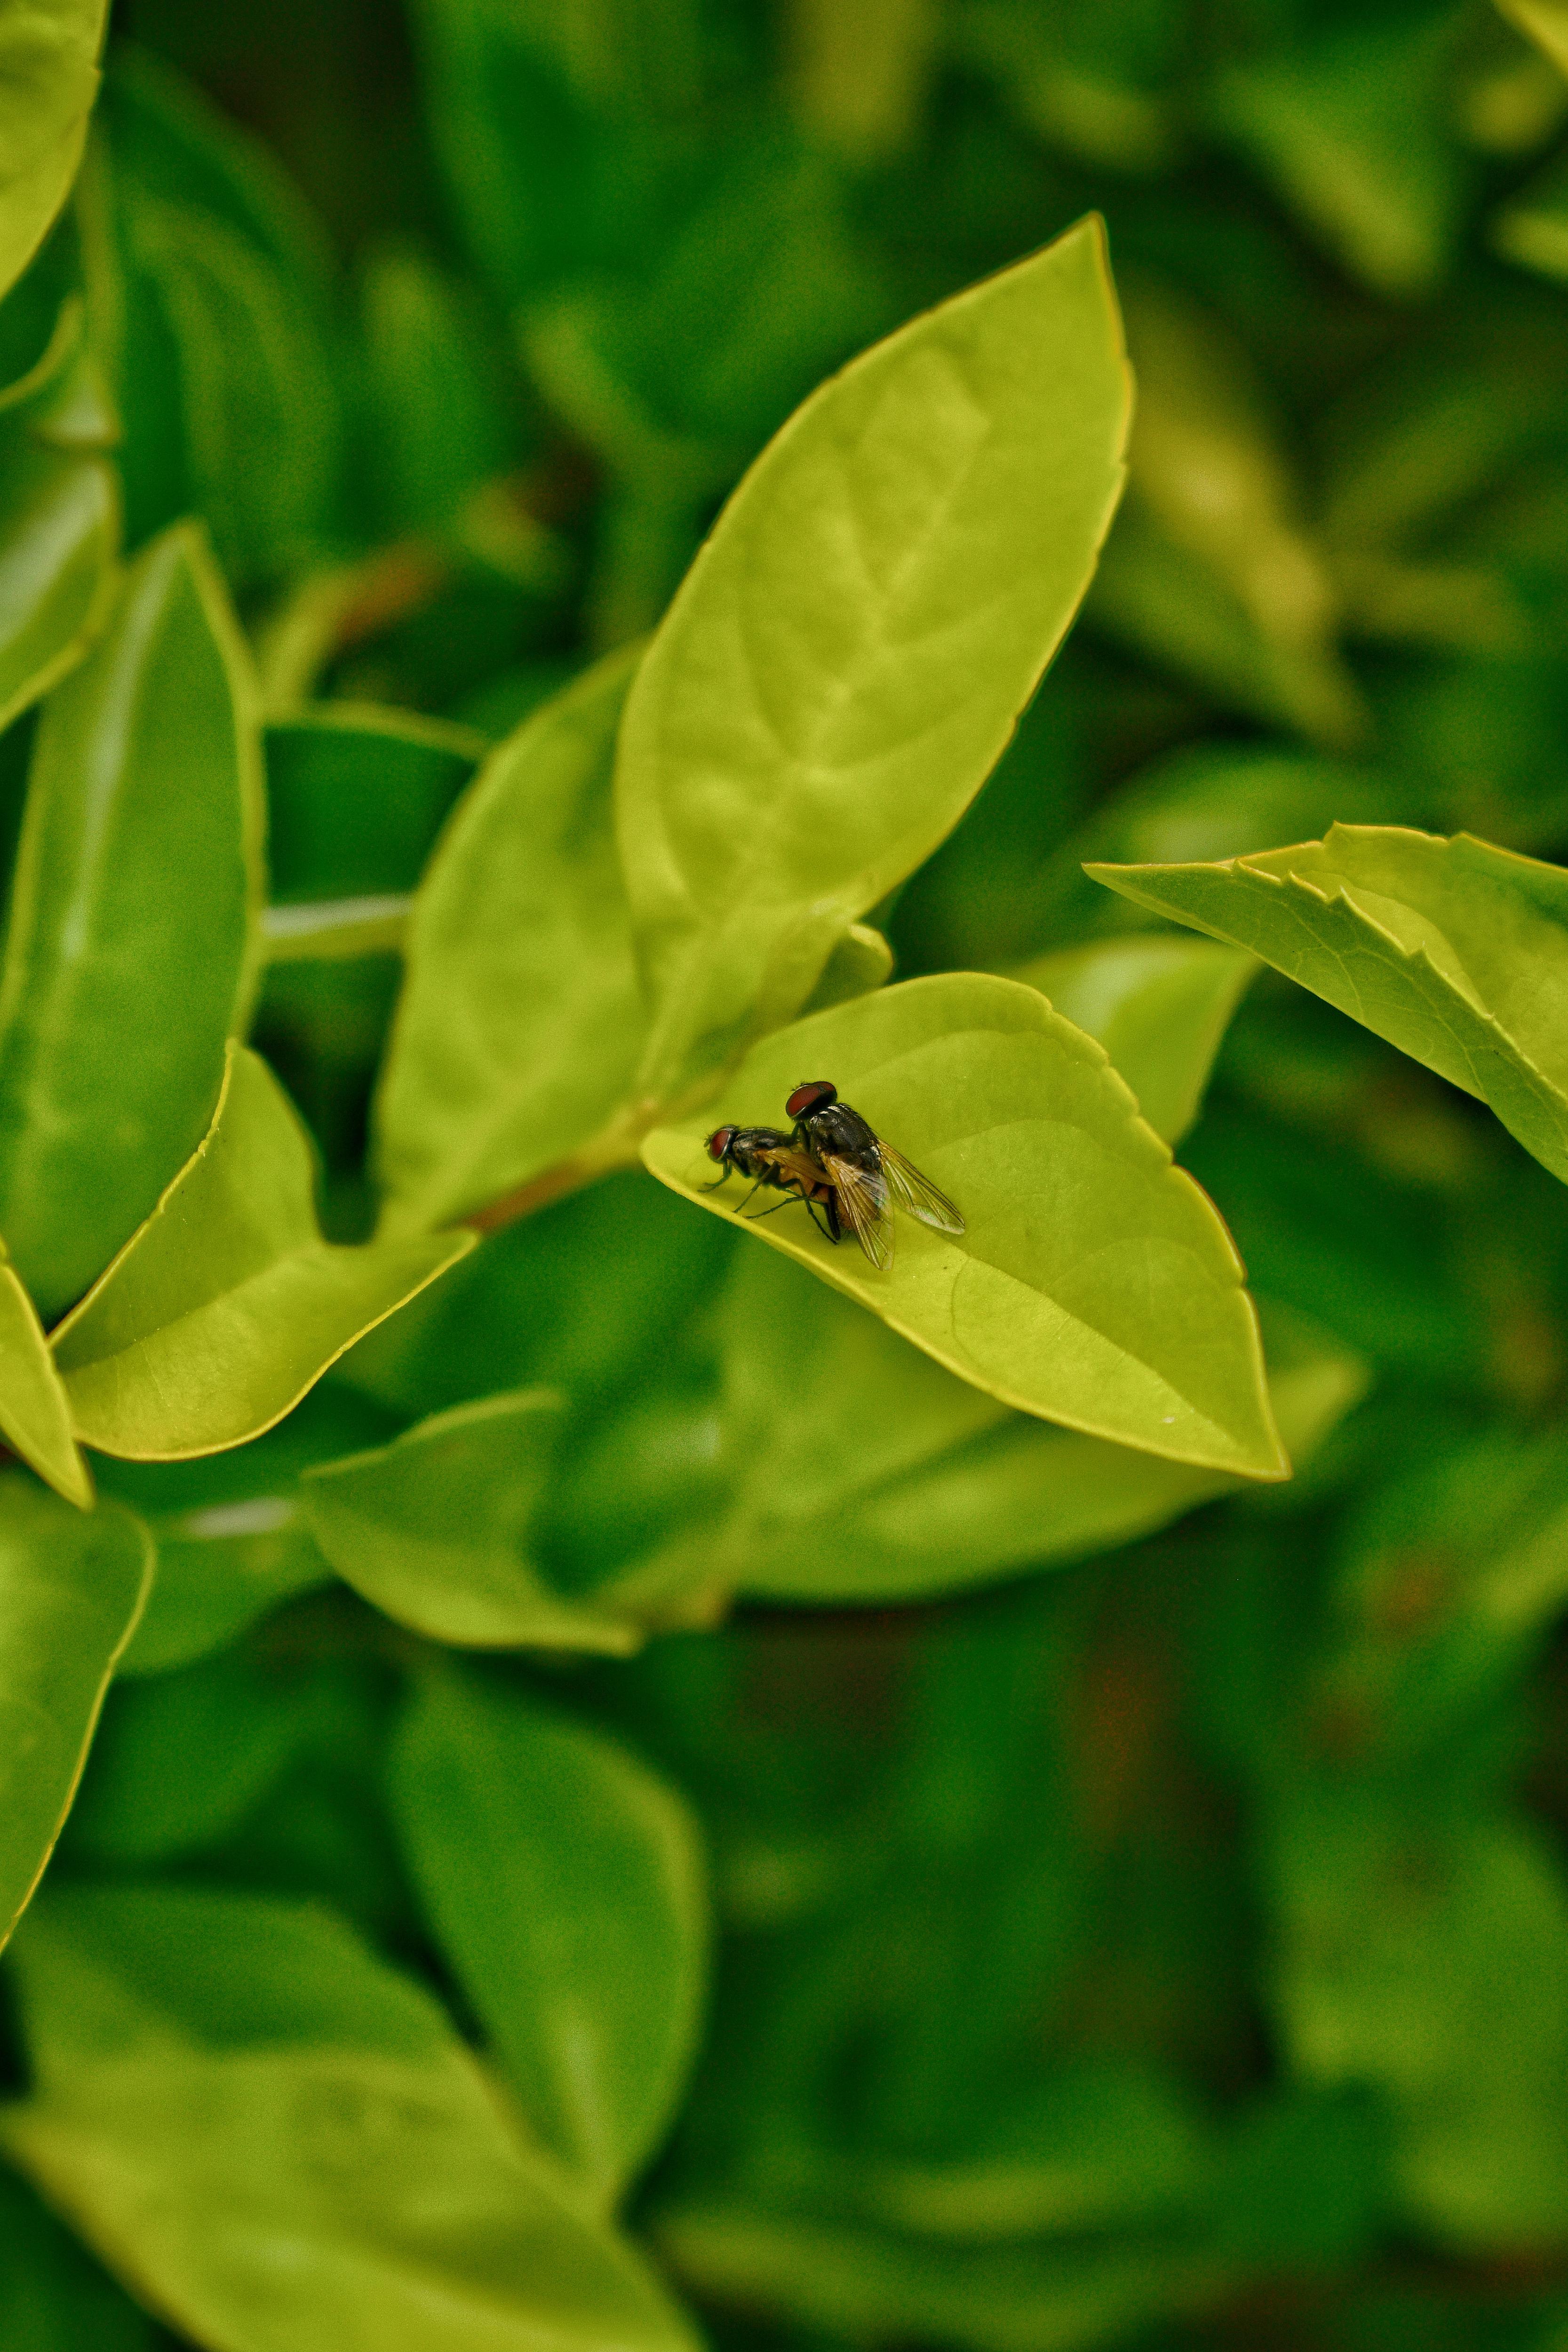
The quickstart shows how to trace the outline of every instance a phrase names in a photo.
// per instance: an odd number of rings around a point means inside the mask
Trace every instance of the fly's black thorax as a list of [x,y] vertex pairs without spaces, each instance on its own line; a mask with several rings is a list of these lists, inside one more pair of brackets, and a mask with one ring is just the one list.
[[796,1141],[820,1161],[827,1154],[874,1173],[881,1168],[880,1150],[874,1131],[858,1113],[842,1102],[833,1102],[809,1113],[797,1123],[795,1132]]

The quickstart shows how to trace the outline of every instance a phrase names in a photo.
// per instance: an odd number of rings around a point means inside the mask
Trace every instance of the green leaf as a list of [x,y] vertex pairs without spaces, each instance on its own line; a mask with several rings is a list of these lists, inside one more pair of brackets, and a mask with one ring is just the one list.
[[377,1960],[329,1914],[250,1896],[175,1888],[77,1889],[40,1908],[16,1954],[37,2090],[4,2112],[3,2135],[14,2158],[133,2288],[195,2339],[242,2352],[296,2352],[302,2345],[374,2346],[378,2352],[686,2352],[693,2338],[633,2252],[585,2214],[566,2178],[512,2132],[483,2076],[428,1995]]
[[1554,2238],[1568,2210],[1568,2122],[1552,2088],[1568,2056],[1568,1913],[1560,1872],[1540,1838],[1523,1824],[1499,1818],[1443,1818],[1444,1791],[1402,1805],[1353,1780],[1344,1788],[1302,1786],[1284,1810],[1269,1845],[1277,1888],[1274,1997],[1295,2072],[1312,2082],[1375,2084],[1393,2109],[1395,2174],[1405,2220],[1458,2248],[1499,2249]]
[[1296,48],[1224,67],[1214,86],[1209,107],[1216,128],[1252,158],[1305,226],[1354,276],[1381,295],[1405,300],[1431,293],[1444,274],[1458,234],[1471,175],[1470,163],[1449,133],[1447,84],[1453,69],[1456,12],[1394,10],[1372,22],[1352,18]]
[[1121,289],[1140,397],[1129,446],[1129,501],[1109,541],[1089,608],[1094,620],[1230,704],[1276,724],[1283,722],[1333,748],[1355,739],[1366,726],[1357,690],[1336,649],[1336,598],[1321,553],[1308,531],[1283,440],[1246,351],[1227,333],[1220,319],[1159,280],[1138,275]]
[[694,2056],[706,1979],[708,1922],[702,1853],[695,1822],[673,1790],[616,1744],[477,1678],[447,1672],[426,1682],[400,1733],[392,1761],[393,1806],[442,1951],[489,2032],[529,2121],[547,2146],[610,2205],[651,2156],[667,2129]]
[[92,1482],[74,1440],[68,1402],[36,1309],[0,1243],[0,1432],[13,1449],[65,1499],[87,1509],[92,1502]]
[[939,2342],[977,2352],[1068,2352],[1067,2347],[1133,2339],[1160,2316],[1199,2305],[1222,2291],[1229,2273],[1214,2256],[1157,2236],[974,2248],[933,2245],[926,2239],[826,2215],[803,2214],[756,2200],[679,2204],[659,2217],[657,2241],[678,2275],[711,2303],[848,2341]]
[[[1504,257],[1560,283],[1568,278],[1568,173],[1558,159],[1514,193],[1497,216],[1492,232],[1492,245]],[[1565,11],[1563,32],[1564,50],[1568,53],[1568,15]]]
[[272,896],[281,905],[413,891],[441,829],[485,752],[484,739],[470,730],[409,711],[365,703],[336,702],[308,707],[268,723],[265,734],[268,819],[268,845]]
[[340,1573],[378,1608],[435,1639],[479,1647],[542,1646],[626,1654],[640,1644],[638,1624],[554,1590],[534,1558],[532,1529],[559,1446],[562,1399],[546,1390],[489,1398],[432,1416],[388,1444],[307,1472],[302,1488],[306,1515],[316,1542]]
[[656,1010],[637,1088],[659,1101],[799,1010],[842,932],[926,856],[955,823],[994,764],[1085,591],[1120,488],[1130,393],[1100,224],[1091,218],[1039,255],[968,290],[865,353],[803,405],[742,483],[692,568],[645,658],[627,704],[616,770],[617,828],[641,961]]
[[[1131,1543],[1237,1484],[1230,1478],[1011,1413],[779,1255],[741,1252],[722,1297],[723,1381],[720,1460],[733,1484],[732,1500],[717,1528],[710,1513],[621,1580],[625,1592],[681,1594],[716,1616],[734,1591],[763,1600],[873,1604],[930,1598]],[[1364,1391],[1366,1368],[1342,1346],[1287,1332],[1270,1349],[1269,1402],[1283,1439],[1300,1464]],[[789,1333],[789,1379],[781,1381],[777,1333]]]
[[[614,655],[537,712],[491,755],[444,834],[417,897],[406,940],[406,974],[378,1097],[377,1160],[386,1197],[385,1230],[406,1233],[441,1225],[491,1203],[587,1147],[580,1181],[591,1171],[596,1139],[626,1099],[644,1023],[610,822],[609,778],[617,726],[637,655]],[[631,1157],[632,1140],[610,1135],[607,1164]]]
[[1562,0],[1497,0],[1502,14],[1534,41],[1564,75],[1568,75],[1568,8]]
[[77,2347],[89,2344],[95,2352],[157,2352],[153,2321],[114,2285],[69,2232],[12,2171],[0,2168],[0,2313],[4,2313],[8,2352],[77,2352]]
[[1561,1181],[1568,1181],[1568,872],[1459,835],[1449,840],[1400,828],[1335,825],[1322,841],[1208,865],[1089,867],[1093,877],[1154,911],[1254,952],[1466,1091],[1488,1102],[1504,1126]]
[[108,9],[104,0],[9,0],[0,14],[0,296],[20,277],[66,198],[80,159],[99,79],[97,62]]
[[502,473],[517,454],[509,425],[506,385],[468,291],[414,247],[387,247],[374,254],[365,270],[363,299],[369,383],[376,444],[372,453],[382,506],[394,531],[449,528],[478,485]]
[[899,1218],[897,1264],[879,1274],[851,1244],[835,1248],[794,1208],[755,1223],[757,1237],[803,1262],[970,1382],[1021,1410],[1175,1460],[1268,1479],[1289,1474],[1267,1408],[1255,1320],[1231,1244],[1212,1207],[1145,1124],[1099,1046],[1054,1013],[1035,991],[984,975],[947,975],[905,983],[811,1017],[756,1046],[705,1120],[650,1134],[643,1157],[660,1180],[721,1217],[735,1217],[730,1193],[704,1192],[703,1126],[779,1121],[785,1095],[806,1075],[828,1075],[878,1130],[950,1193],[967,1220],[967,1234],[953,1240]]
[[246,1049],[231,1045],[222,1091],[208,1133],[147,1220],[52,1339],[79,1437],[106,1453],[141,1460],[172,1460],[237,1445],[278,1423],[353,1341],[433,1280],[473,1244],[468,1234],[342,1248],[324,1242],[315,1217],[310,1147],[297,1115],[264,1062]]
[[1197,1118],[1214,1057],[1238,1002],[1258,968],[1255,959],[1236,950],[1161,937],[1111,940],[1044,956],[1015,971],[1013,977],[1040,990],[1058,1013],[1100,1042],[1136,1097],[1144,1119],[1173,1148]]
[[119,502],[113,470],[99,458],[41,446],[23,436],[7,433],[0,462],[0,729],[43,696],[74,667],[104,622],[114,593],[113,565],[118,537]]
[[5,1661],[0,1711],[4,1726],[4,1804],[0,1811],[0,1943],[9,1935],[39,1880],[71,1804],[108,1685],[145,1601],[152,1574],[152,1546],[135,1516],[117,1504],[103,1504],[89,1515],[69,1509],[17,1472],[0,1475],[0,1652]]
[[142,1217],[202,1136],[221,1083],[225,1039],[240,1017],[248,981],[253,916],[261,890],[261,795],[254,687],[226,598],[196,531],[183,526],[149,547],[127,577],[110,625],[89,657],[48,698],[36,743],[0,984],[0,1221],[20,1272],[47,1320],[77,1299]]
[[121,192],[130,251],[152,289],[175,348],[189,494],[208,522],[224,563],[237,583],[268,580],[309,561],[331,526],[340,424],[329,356],[311,331],[308,310],[269,260],[240,234],[210,214],[153,196],[128,181]]

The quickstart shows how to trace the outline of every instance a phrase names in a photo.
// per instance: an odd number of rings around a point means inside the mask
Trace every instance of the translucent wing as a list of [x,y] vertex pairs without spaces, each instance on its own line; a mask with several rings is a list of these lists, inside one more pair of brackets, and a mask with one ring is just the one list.
[[951,1234],[963,1234],[966,1230],[964,1218],[951,1200],[901,1154],[883,1142],[879,1147],[883,1166],[893,1202],[927,1227]]
[[887,1271],[893,1262],[893,1231],[887,1182],[883,1174],[828,1153],[823,1156],[826,1171],[836,1190],[839,1214],[853,1233],[867,1257],[878,1270]]

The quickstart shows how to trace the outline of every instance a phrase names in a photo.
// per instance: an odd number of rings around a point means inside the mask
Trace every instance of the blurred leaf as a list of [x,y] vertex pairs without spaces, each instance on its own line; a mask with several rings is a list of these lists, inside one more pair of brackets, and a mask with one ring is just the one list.
[[1366,724],[1356,689],[1336,650],[1334,595],[1329,572],[1301,519],[1300,497],[1247,355],[1220,321],[1161,281],[1134,274],[1121,288],[1140,395],[1129,448],[1130,502],[1108,544],[1089,610],[1105,626],[1228,701],[1268,720],[1289,723],[1331,748],[1355,740]]
[[21,1274],[48,1320],[77,1298],[147,1212],[211,1118],[226,1035],[240,1017],[253,952],[251,924],[261,889],[261,803],[253,684],[225,593],[196,533],[184,527],[148,548],[126,580],[111,623],[91,655],[49,698],[37,732],[0,985],[0,1220]]
[[991,75],[1004,101],[1048,143],[1091,164],[1131,172],[1152,172],[1174,161],[1180,136],[1169,86],[1185,30],[1184,8],[1104,1],[1093,10],[1032,5],[1032,0],[972,0],[955,14],[951,36],[961,53]]
[[490,2035],[529,2121],[547,2147],[610,2206],[664,2137],[694,2057],[705,1983],[708,1927],[702,1853],[696,1824],[674,1791],[617,1745],[479,1678],[447,1671],[426,1681],[403,1727],[392,1760],[393,1798],[400,1830],[442,1950]]
[[249,1896],[172,1888],[77,1889],[41,1910],[16,1953],[37,2090],[5,2113],[4,2136],[14,2157],[113,2264],[195,2337],[246,2352],[289,2352],[304,2343],[363,2344],[387,2352],[531,2352],[539,2346],[672,2347],[691,2342],[681,2321],[625,2244],[584,2217],[564,2179],[511,2133],[483,2077],[429,1996],[381,1964],[330,1914]]
[[289,286],[246,239],[213,215],[150,196],[132,186],[122,193],[132,251],[154,291],[176,350],[190,494],[208,522],[225,563],[238,583],[271,579],[308,561],[327,529],[337,454],[338,420],[330,366]]
[[268,147],[229,112],[216,109],[195,83],[174,69],[168,60],[118,34],[107,68],[103,108],[117,155],[149,195],[216,217],[266,256],[290,287],[296,301],[320,314],[330,299],[332,260],[325,233]]
[[153,1536],[158,1563],[153,1596],[118,1670],[121,1677],[163,1673],[223,1648],[284,1599],[330,1580],[331,1571],[309,1534],[299,1492],[300,1473],[313,1462],[329,1460],[385,1433],[387,1420],[378,1409],[338,1381],[321,1384],[279,1425],[242,1448],[184,1463],[125,1464],[106,1456],[99,1465],[103,1489],[135,1507]]
[[174,1460],[240,1444],[277,1423],[353,1342],[467,1252],[471,1235],[336,1247],[321,1239],[312,1202],[312,1170],[308,1141],[287,1098],[262,1060],[244,1048],[230,1046],[224,1085],[209,1131],[153,1212],[52,1339],[79,1436],[102,1451],[141,1460]]
[[380,1088],[377,1157],[386,1194],[385,1230],[421,1231],[489,1206],[575,1154],[579,1181],[632,1153],[631,1137],[616,1132],[644,1024],[610,821],[608,775],[635,653],[612,656],[545,706],[492,754],[443,837],[417,898],[406,944],[406,977]]
[[[1234,1480],[1011,1413],[775,1255],[739,1254],[721,1302],[724,1360],[721,1462],[734,1484],[733,1501],[717,1525],[710,1513],[666,1543],[625,1580],[631,1591],[709,1594],[713,1610],[731,1591],[770,1601],[879,1604],[923,1599],[1128,1544],[1234,1486]],[[1292,1457],[1307,1456],[1364,1389],[1365,1367],[1327,1338],[1285,1335],[1270,1353],[1269,1405]],[[788,1333],[788,1378],[781,1376],[780,1334]]]
[[1374,22],[1347,19],[1291,49],[1221,68],[1211,91],[1210,110],[1216,128],[1252,159],[1307,227],[1352,273],[1376,292],[1398,300],[1427,295],[1444,277],[1457,240],[1471,169],[1449,133],[1446,84],[1452,67],[1455,26],[1464,13],[1440,5],[1394,10]]
[[[1515,192],[1500,211],[1494,225],[1492,241],[1497,251],[1506,258],[1560,283],[1568,278],[1568,168],[1557,160]],[[1565,11],[1563,36],[1565,57],[1568,53],[1568,15]]]
[[1568,2127],[1552,2086],[1568,2051],[1568,1909],[1559,1873],[1532,1832],[1480,1813],[1447,1821],[1429,1797],[1413,1806],[1387,1803],[1354,1781],[1342,1790],[1302,1787],[1277,1825],[1270,1855],[1279,1891],[1275,1998],[1296,2069],[1312,2080],[1378,2084],[1394,2112],[1395,2176],[1406,2219],[1454,2246],[1497,2249],[1558,2239],[1568,2216]]
[[97,457],[45,448],[19,436],[7,439],[0,463],[0,728],[44,695],[79,662],[105,620],[113,594],[112,569],[118,534],[118,500],[112,470]]
[[1568,75],[1568,10],[1560,0],[1497,0],[1501,12],[1534,40],[1563,74]]
[[804,1012],[814,1013],[874,991],[889,980],[894,965],[893,951],[888,940],[875,929],[862,923],[855,923],[844,933],[832,952]]
[[1136,1097],[1143,1117],[1166,1143],[1174,1147],[1196,1118],[1215,1053],[1242,994],[1258,969],[1254,960],[1239,951],[1162,937],[1110,940],[1036,959],[1011,975],[1044,993],[1058,1013],[1100,1042]]
[[553,1590],[533,1557],[532,1528],[559,1444],[561,1400],[547,1390],[489,1398],[432,1416],[384,1447],[308,1471],[302,1490],[308,1523],[323,1553],[342,1576],[377,1607],[434,1639],[478,1647],[538,1646],[626,1654],[643,1636],[636,1622]]
[[5,1739],[4,1836],[0,1843],[0,1942],[10,1934],[38,1882],[72,1801],[110,1679],[145,1601],[152,1573],[152,1550],[145,1533],[131,1511],[105,1503],[89,1515],[72,1511],[16,1471],[0,1475],[0,1591],[3,1595],[4,1716]]
[[413,890],[440,829],[483,754],[483,741],[468,730],[402,710],[336,702],[311,706],[269,724],[266,731],[269,858],[273,899],[281,903],[357,898]]
[[68,1402],[36,1310],[0,1242],[0,1432],[16,1453],[65,1499],[87,1509],[92,1503],[92,1481],[74,1441]]
[[97,61],[107,14],[106,0],[43,0],[40,5],[12,0],[0,18],[0,281],[2,295],[18,279],[67,197],[80,158],[99,81]]
[[939,10],[924,0],[790,0],[786,16],[790,87],[801,117],[851,161],[875,160],[907,146],[919,128],[931,79],[940,23]]
[[337,961],[403,950],[414,902],[408,893],[268,907],[261,912],[260,935],[268,965],[316,961]]
[[1449,841],[1404,829],[1335,825],[1323,841],[1211,865],[1089,868],[1095,877],[1155,911],[1247,948],[1468,1093],[1488,1102],[1507,1129],[1562,1181],[1568,1181],[1568,1063],[1563,1062],[1559,992],[1568,986],[1568,953],[1561,931],[1568,918],[1568,877],[1562,869],[1497,849],[1463,834]]
[[734,1236],[712,1223],[696,1219],[640,1169],[621,1171],[484,1239],[470,1258],[353,1349],[340,1373],[405,1422],[501,1390],[546,1386],[565,1394],[574,1405],[595,1405],[628,1383],[649,1382],[664,1362],[670,1332],[679,1328],[727,1259]]
[[[948,975],[906,983],[811,1017],[755,1047],[706,1124],[774,1120],[807,1064],[831,1070],[843,1096],[956,1200],[969,1231],[955,1240],[900,1218],[896,1266],[879,1274],[850,1244],[838,1251],[795,1216],[757,1223],[756,1234],[865,1305],[942,1363],[1007,1404],[1173,1459],[1263,1478],[1289,1475],[1267,1412],[1255,1324],[1232,1246],[1212,1209],[1146,1126],[1099,1047],[1055,1014],[1034,991],[979,975]],[[643,1152],[658,1178],[719,1216],[734,1217],[723,1196],[701,1190],[703,1122],[653,1132]]]
[[562,276],[630,260],[661,218],[690,169],[702,71],[699,16],[692,0],[593,0],[563,9],[540,0],[419,0],[413,13],[433,134],[470,247],[509,306]]
[[155,2323],[123,2294],[26,2185],[8,2170],[0,2170],[0,2318],[9,2352],[75,2352],[89,2343],[95,2352],[156,2352]]
[[66,1830],[65,1853],[76,1864],[152,1865],[215,1846],[235,1828],[281,1773],[300,1740],[304,1711],[298,1688],[248,1656],[230,1651],[174,1672],[115,1683],[80,1794]]
[[1162,2240],[954,2249],[837,2218],[778,2211],[754,2203],[676,2206],[659,2216],[657,2242],[679,2276],[719,2305],[763,2314],[848,2340],[934,2341],[984,2352],[1071,2352],[1071,2347],[1115,2340],[1223,2289],[1227,2270],[1213,2257]]
[[617,766],[617,828],[638,948],[657,1011],[637,1087],[660,1101],[793,1014],[810,993],[837,936],[936,845],[984,779],[1081,597],[1118,491],[1129,394],[1100,226],[1089,222],[1039,255],[903,329],[814,395],[750,473],[704,548],[643,662],[627,705]]
[[373,256],[364,274],[363,302],[374,446],[372,456],[391,530],[441,529],[452,523],[476,486],[503,472],[516,456],[500,371],[468,291],[415,247],[384,247]]

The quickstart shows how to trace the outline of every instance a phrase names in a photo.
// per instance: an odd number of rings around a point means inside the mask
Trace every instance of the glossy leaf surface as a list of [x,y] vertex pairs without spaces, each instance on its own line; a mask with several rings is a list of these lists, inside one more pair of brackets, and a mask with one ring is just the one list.
[[68,194],[82,151],[99,79],[97,61],[107,14],[106,0],[47,0],[41,5],[13,0],[0,13],[0,296],[19,278]]
[[0,1432],[14,1451],[66,1499],[86,1508],[92,1500],[91,1481],[74,1441],[68,1402],[34,1305],[0,1245]]
[[894,1268],[878,1274],[850,1244],[835,1248],[793,1206],[755,1224],[757,1236],[805,1264],[978,1388],[1026,1412],[1176,1460],[1268,1478],[1287,1473],[1264,1396],[1256,1325],[1231,1243],[1211,1206],[1142,1120],[1099,1046],[1053,1013],[1035,991],[975,974],[910,982],[815,1016],[762,1043],[701,1121],[653,1132],[643,1148],[646,1162],[659,1178],[720,1216],[734,1216],[726,1192],[704,1192],[703,1130],[722,1122],[778,1122],[786,1094],[807,1075],[831,1076],[841,1095],[958,1203],[969,1228],[962,1238],[937,1235],[900,1216]]
[[644,1023],[611,824],[609,785],[617,728],[636,656],[613,656],[535,714],[492,754],[445,833],[416,902],[405,945],[406,975],[378,1101],[379,1157],[389,1231],[424,1230],[482,1207],[570,1155],[594,1137],[624,1101]]
[[152,1546],[132,1513],[109,1503],[89,1514],[73,1511],[16,1471],[0,1475],[0,1942],[10,1933],[39,1879],[70,1805],[108,1685],[145,1601],[152,1575]]
[[393,1761],[394,1798],[402,1835],[444,1952],[485,2025],[534,2131],[605,2203],[613,2200],[652,2153],[669,2121],[693,2057],[706,1973],[707,1919],[702,1857],[696,1825],[673,1790],[616,1743],[476,1677],[446,1674],[427,1683],[402,1729]]
[[347,1247],[326,1244],[315,1218],[311,1150],[295,1112],[265,1063],[244,1048],[231,1047],[224,1091],[207,1135],[155,1210],[53,1339],[79,1435],[104,1452],[143,1460],[176,1459],[240,1444],[279,1421],[351,1344],[471,1247],[468,1234]]
[[47,1320],[77,1299],[153,1205],[206,1128],[222,1078],[225,1041],[240,1013],[260,887],[261,809],[257,723],[247,665],[224,592],[196,532],[181,528],[149,547],[127,579],[112,620],[90,656],[49,698],[36,742],[0,988],[0,1227]]
[[617,767],[617,829],[638,944],[656,1013],[638,1086],[657,1099],[738,1053],[749,1034],[787,1020],[808,996],[837,937],[944,837],[988,773],[1083,594],[1120,488],[1130,390],[1099,223],[1089,220],[1034,257],[965,292],[876,346],[813,395],[770,446],[733,497],[658,629],[629,698]]
[[73,667],[103,618],[112,592],[111,572],[118,533],[118,497],[112,470],[99,457],[42,447],[16,438],[0,457],[0,728],[46,693]]
[[1037,959],[1012,975],[1040,991],[1059,1013],[1099,1041],[1138,1099],[1142,1115],[1168,1145],[1174,1146],[1195,1119],[1218,1044],[1258,964],[1243,952],[1179,940],[1136,938],[1068,950]]
[[627,2247],[584,2216],[563,2175],[512,2132],[483,2076],[429,1995],[383,1965],[328,1913],[244,1895],[136,1887],[72,1891],[41,1910],[17,1956],[38,2088],[2,2125],[12,2155],[116,2269],[197,2339],[233,2352],[288,2352],[327,2340],[349,2352],[536,2352],[539,2345],[668,2352],[691,2343],[686,2328]]
[[1447,840],[1398,828],[1335,825],[1323,841],[1210,865],[1090,867],[1093,877],[1151,909],[1252,951],[1491,1108],[1512,1134],[1561,1180],[1568,1181],[1568,872],[1462,835]]

